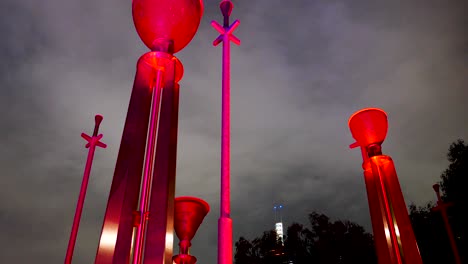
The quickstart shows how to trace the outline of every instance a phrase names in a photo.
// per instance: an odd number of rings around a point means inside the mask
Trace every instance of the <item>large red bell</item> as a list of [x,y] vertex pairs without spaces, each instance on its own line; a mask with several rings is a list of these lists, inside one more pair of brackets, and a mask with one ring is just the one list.
[[173,257],[173,261],[178,264],[194,264],[197,259],[193,256],[189,255],[189,249],[191,245],[191,241],[207,213],[209,212],[210,208],[208,204],[203,200],[193,197],[179,197],[175,198],[174,207],[174,227],[176,234],[180,241],[179,245],[180,247],[180,254]]
[[133,0],[132,7],[133,20],[137,31],[143,42],[152,50],[156,50],[161,43],[169,41],[172,42],[172,49],[170,53],[176,53],[185,47],[193,38],[199,26],[203,11],[203,4],[202,0]]
[[383,110],[376,108],[366,108],[355,113],[351,116],[348,122],[353,138],[357,141],[356,144],[362,147],[368,147],[369,145],[376,144],[380,145],[384,141],[387,134],[388,126],[387,115]]

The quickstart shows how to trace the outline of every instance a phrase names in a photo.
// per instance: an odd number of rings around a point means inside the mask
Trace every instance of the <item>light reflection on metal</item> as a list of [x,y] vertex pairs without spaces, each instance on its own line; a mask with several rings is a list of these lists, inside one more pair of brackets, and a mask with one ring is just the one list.
[[95,115],[95,125],[92,137],[82,132],[81,136],[88,142],[85,147],[89,149],[84,173],[74,218],[64,263],[66,264],[70,264],[72,260],[77,236],[79,227],[88,184],[96,146],[106,148],[106,144],[99,141],[103,136],[102,134],[98,134],[100,124],[104,118],[100,115]]
[[434,183],[433,188],[436,193],[437,197],[437,206],[436,206],[431,210],[434,211],[440,211],[442,217],[444,222],[445,227],[449,240],[454,257],[456,264],[462,264],[461,259],[458,250],[457,246],[452,230],[447,213],[447,211],[448,207],[453,206],[453,203],[444,203],[442,199],[441,198],[440,192],[440,188],[439,184],[435,184]]
[[230,41],[240,46],[240,40],[232,34],[240,23],[239,19],[235,21],[229,26],[230,15],[234,6],[230,0],[223,0],[220,4],[220,9],[223,16],[223,26],[213,20],[211,24],[220,34],[213,42],[214,47],[223,42],[222,75],[222,118],[221,141],[221,180],[220,217],[218,221],[218,264],[232,264],[232,250],[233,246],[232,239],[232,220],[230,217],[230,132]]
[[365,180],[374,236],[375,245],[378,258],[379,264],[404,264],[402,263],[422,264],[422,262],[417,243],[413,231],[392,159],[388,156],[382,154],[381,145],[385,139],[388,128],[387,116],[383,110],[375,108],[368,108],[357,112],[350,117],[349,122],[349,126],[353,137],[357,142],[350,145],[351,148],[360,147],[363,159],[364,176]]
[[100,242],[99,242],[102,247],[108,249],[112,249],[115,245],[117,238],[117,231],[116,224],[114,227],[108,226],[110,227],[105,230],[103,230],[101,237]]
[[202,0],[132,0],[132,11],[135,27],[142,41],[152,50],[139,58],[118,157],[107,206],[95,264],[128,264],[131,259],[133,264],[147,263],[172,264],[173,223],[178,119],[179,99],[179,83],[183,74],[183,66],[173,54],[184,48],[194,36],[199,26],[203,10]]

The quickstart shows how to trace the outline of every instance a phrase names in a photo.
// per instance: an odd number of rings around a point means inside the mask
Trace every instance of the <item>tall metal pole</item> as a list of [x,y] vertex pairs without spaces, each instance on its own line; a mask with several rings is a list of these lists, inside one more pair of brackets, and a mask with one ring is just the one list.
[[85,147],[89,149],[84,173],[79,196],[77,204],[73,223],[68,245],[65,259],[64,264],[70,264],[72,260],[75,245],[84,203],[90,174],[93,161],[94,154],[96,146],[106,148],[106,144],[99,141],[103,136],[102,134],[98,135],[99,126],[103,119],[102,115],[95,115],[95,125],[94,129],[93,136],[91,137],[84,133],[80,135],[88,142]]
[[388,122],[386,113],[383,110],[375,108],[368,108],[359,111],[352,115],[349,121],[349,126],[353,137],[358,142],[351,144],[350,148],[360,147],[363,160],[364,177],[365,181],[376,250],[379,264],[423,264],[416,240],[408,214],[406,206],[393,161],[389,156],[383,155],[381,146],[385,139],[388,128]]
[[223,0],[220,4],[220,8],[224,19],[223,26],[212,20],[211,25],[221,34],[214,40],[213,45],[216,46],[223,41],[222,76],[222,119],[221,142],[221,178],[220,217],[218,221],[218,264],[232,264],[232,220],[230,217],[230,40],[240,46],[240,40],[233,35],[233,31],[239,26],[240,21],[236,20],[233,24],[229,25],[229,20],[233,7],[231,0]]
[[444,203],[441,198],[440,193],[440,188],[439,184],[435,184],[434,183],[433,188],[436,193],[437,197],[437,206],[436,206],[431,210],[436,211],[440,211],[440,212],[442,216],[447,233],[454,256],[454,257],[456,264],[460,264],[462,263],[460,257],[454,236],[450,225],[447,213],[447,208],[453,204],[449,203]]

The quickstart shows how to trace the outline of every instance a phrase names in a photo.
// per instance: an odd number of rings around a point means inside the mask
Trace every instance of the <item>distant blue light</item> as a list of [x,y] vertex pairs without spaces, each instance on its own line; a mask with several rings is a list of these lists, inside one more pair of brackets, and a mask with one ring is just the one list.
[[282,205],[280,205],[279,208],[282,208]]

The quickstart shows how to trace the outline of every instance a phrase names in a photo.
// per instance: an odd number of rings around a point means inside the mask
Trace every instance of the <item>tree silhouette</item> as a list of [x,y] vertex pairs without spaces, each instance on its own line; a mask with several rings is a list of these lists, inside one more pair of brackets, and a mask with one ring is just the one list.
[[254,246],[254,251],[256,256],[258,256],[257,260],[259,264],[281,264],[283,256],[282,246],[280,242],[277,237],[276,232],[272,230],[268,231],[265,231],[262,236],[253,240],[252,243]]
[[462,256],[462,260],[465,256],[465,262],[468,261],[464,252],[467,250],[462,250],[468,247],[468,196],[468,145],[465,144],[463,140],[460,139],[450,145],[447,157],[450,163],[448,168],[442,173],[440,185],[443,191],[443,199],[448,202],[453,202],[454,206],[449,211],[449,215],[460,253]]
[[316,255],[316,263],[344,264],[359,263],[365,264],[370,263],[377,263],[374,248],[373,240],[371,235],[365,231],[363,227],[349,221],[339,221],[331,222],[329,218],[323,214],[314,213],[309,215],[309,219],[312,227],[310,236],[314,246],[314,255]]
[[322,264],[352,264],[356,263],[367,264],[373,264],[377,263],[374,251],[372,236],[365,232],[364,228],[356,224],[349,221],[337,221],[331,222],[326,215],[314,212],[309,215],[310,229],[306,228],[302,225],[298,223],[291,224],[287,229],[284,247],[277,239],[276,233],[273,231],[264,232],[262,236],[254,239],[250,242],[242,236],[236,244],[235,264],[249,264],[253,258],[257,264],[269,263],[268,264],[284,263],[305,264],[313,263]]
[[413,204],[409,206],[410,218],[418,245],[422,259],[424,264],[435,264],[442,263],[446,264],[455,263],[448,239],[440,213],[430,211],[435,205],[429,202],[427,205],[419,207]]
[[235,243],[236,251],[234,258],[235,262],[236,263],[253,264],[257,264],[258,262],[258,256],[255,255],[254,248],[251,242],[244,238],[245,237],[240,237],[238,241]]
[[466,253],[466,249],[468,246],[468,230],[467,226],[468,220],[468,193],[466,189],[468,186],[468,145],[462,140],[460,139],[450,145],[447,155],[448,160],[450,163],[448,167],[441,176],[441,180],[440,184],[443,192],[443,200],[447,202],[452,202],[454,205],[448,212],[454,234],[463,263],[467,263],[468,261]]
[[[452,202],[453,206],[448,211],[449,220],[458,246],[458,250],[463,263],[467,263],[466,255],[467,241],[468,205],[468,194],[465,190],[468,182],[468,147],[463,140],[457,140],[450,145],[447,154],[447,158],[450,163],[448,167],[441,175],[442,199],[446,202]],[[421,207],[414,205],[410,205],[410,217],[418,244],[422,258],[425,264],[440,263],[455,263],[445,227],[440,213],[431,211],[435,204],[429,203]]]
[[297,264],[302,263],[312,263],[313,257],[313,242],[311,239],[311,235],[309,230],[302,225],[297,223],[292,223],[288,228],[286,234],[286,241],[284,249],[288,259]]
[[[274,231],[263,232],[262,236],[249,241],[242,236],[236,244],[235,264],[261,264],[266,263],[270,264],[283,263],[306,264],[310,263],[325,264],[377,263],[373,242],[372,235],[366,233],[363,227],[349,221],[331,221],[326,215],[313,212],[309,215],[310,229],[298,223],[294,223],[287,228],[284,246],[278,241]],[[442,173],[441,178],[442,197],[445,202],[451,202],[455,205],[448,212],[451,224],[463,263],[468,263],[466,247],[468,249],[468,190],[464,190],[468,187],[468,145],[462,140],[458,140],[450,145],[447,156],[450,163],[447,169]],[[453,256],[443,222],[440,213],[431,211],[435,204],[429,203],[423,206],[410,205],[409,211],[414,231],[424,264],[441,263],[454,263]]]

